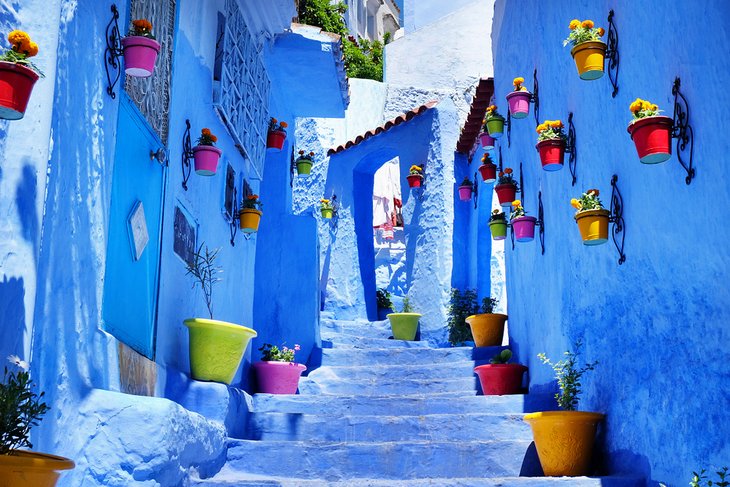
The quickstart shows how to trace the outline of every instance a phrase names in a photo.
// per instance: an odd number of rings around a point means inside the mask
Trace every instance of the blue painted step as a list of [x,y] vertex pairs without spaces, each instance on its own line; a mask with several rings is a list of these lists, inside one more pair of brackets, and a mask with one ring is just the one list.
[[348,344],[351,348],[401,348],[424,349],[430,348],[429,342],[423,341],[415,341],[388,339],[388,336],[364,336],[327,333],[323,332],[321,336],[322,340],[328,340],[332,342],[334,349]]
[[324,366],[314,370],[309,374],[309,378],[324,378],[330,380],[379,380],[385,378],[427,379],[436,376],[443,379],[473,377],[474,373],[475,361],[460,361],[433,364],[360,365],[356,366]]
[[505,347],[490,347],[478,348],[464,347],[442,348],[371,348],[359,349],[355,354],[353,348],[345,348],[338,345],[334,348],[326,348],[321,350],[323,365],[336,366],[370,365],[375,364],[385,365],[408,364],[432,364],[448,362],[477,361],[487,361]]
[[430,393],[456,392],[476,394],[477,377],[468,377],[452,379],[442,379],[438,378],[413,380],[396,377],[385,377],[381,379],[347,380],[336,379],[328,380],[321,378],[302,377],[299,384],[299,390],[301,394],[355,394],[362,396],[393,395],[407,392]]

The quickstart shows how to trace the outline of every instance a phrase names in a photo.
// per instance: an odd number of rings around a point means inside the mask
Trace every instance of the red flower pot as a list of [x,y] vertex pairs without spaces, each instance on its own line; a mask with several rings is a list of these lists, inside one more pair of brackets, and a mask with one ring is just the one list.
[[473,371],[478,375],[482,390],[484,395],[494,395],[517,394],[522,392],[522,383],[524,374],[528,371],[527,367],[520,364],[488,364],[476,367]]
[[665,116],[654,116],[640,119],[630,124],[627,129],[635,144],[637,152],[641,162],[647,164],[652,164],[664,162],[671,157],[671,134],[673,123],[673,119]]
[[284,142],[286,138],[286,132],[282,130],[275,131],[269,131],[267,138],[267,149],[281,150],[283,146]]
[[491,183],[496,181],[496,176],[497,166],[494,164],[487,163],[481,165],[478,169],[482,177],[484,182]]
[[469,201],[472,197],[472,186],[470,185],[466,185],[462,186],[459,186],[458,190],[459,194],[459,197],[461,201]]
[[407,178],[408,183],[410,188],[418,188],[422,186],[422,182],[423,176],[419,175],[408,175]]
[[490,133],[484,132],[479,134],[479,138],[481,146],[483,149],[488,150],[494,149],[495,141],[495,139],[488,134]]
[[516,200],[516,193],[517,187],[511,184],[500,184],[495,186],[495,190],[498,196],[499,201],[501,206],[511,206],[512,202]]
[[538,150],[543,169],[547,171],[556,171],[562,169],[564,162],[565,147],[566,143],[563,139],[553,139],[551,140],[543,140],[536,145],[536,149]]
[[31,69],[15,63],[2,61],[0,64],[0,119],[17,120],[23,118],[33,87],[39,76],[36,72]]

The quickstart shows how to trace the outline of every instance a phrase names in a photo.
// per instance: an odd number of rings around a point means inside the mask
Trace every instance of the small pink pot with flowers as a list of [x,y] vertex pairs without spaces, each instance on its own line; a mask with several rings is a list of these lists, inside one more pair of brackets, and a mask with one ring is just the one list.
[[196,174],[203,176],[212,176],[216,174],[219,160],[223,152],[213,145],[217,141],[217,137],[211,133],[209,129],[205,128],[201,130],[201,135],[198,139],[198,144],[192,149],[194,157],[194,162]]
[[258,382],[258,392],[270,394],[296,394],[300,376],[307,369],[305,365],[294,362],[294,354],[301,349],[297,343],[292,350],[284,345],[281,350],[276,346],[265,344],[258,350],[262,351],[262,360],[253,364],[256,374]]
[[468,201],[472,198],[472,194],[473,188],[471,180],[467,177],[465,177],[458,189],[459,197],[461,201]]
[[153,74],[157,57],[161,47],[152,34],[152,25],[147,19],[137,19],[132,22],[132,28],[127,35],[121,41],[123,48],[125,71],[127,75],[135,77],[148,77]]
[[509,111],[512,118],[519,119],[526,118],[529,112],[529,108],[532,94],[523,86],[524,78],[518,77],[513,80],[513,84],[515,88],[513,92],[509,93],[506,97],[509,107]]
[[515,239],[519,242],[528,242],[534,240],[535,227],[538,220],[534,217],[525,215],[525,212],[520,200],[516,200],[512,202],[513,209],[510,217]]

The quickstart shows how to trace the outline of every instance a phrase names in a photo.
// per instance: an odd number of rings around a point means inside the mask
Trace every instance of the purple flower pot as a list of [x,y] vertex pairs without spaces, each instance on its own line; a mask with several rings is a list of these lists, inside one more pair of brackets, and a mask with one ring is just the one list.
[[469,201],[472,197],[472,186],[468,186],[464,185],[466,186],[460,186],[458,189],[459,193],[459,197],[461,201]]
[[198,145],[193,148],[195,170],[198,175],[205,176],[212,176],[216,174],[218,164],[222,151],[214,146]]
[[260,361],[253,364],[258,380],[258,392],[272,394],[296,394],[301,373],[307,369],[305,365],[293,362],[265,361]]
[[513,91],[506,96],[509,106],[509,110],[512,118],[519,119],[525,118],[528,115],[531,98],[531,93],[527,91]]
[[494,149],[495,141],[496,140],[487,133],[488,132],[484,132],[479,134],[479,138],[482,148],[486,150],[490,150]]
[[534,240],[534,235],[536,222],[536,218],[531,216],[521,216],[512,220],[512,228],[515,235],[515,239],[519,242],[528,242]]

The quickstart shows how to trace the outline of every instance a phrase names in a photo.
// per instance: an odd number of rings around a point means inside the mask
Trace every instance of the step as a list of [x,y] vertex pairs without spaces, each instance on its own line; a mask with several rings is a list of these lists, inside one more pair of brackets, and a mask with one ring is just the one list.
[[506,347],[484,347],[480,348],[464,347],[440,348],[430,348],[414,347],[410,348],[376,347],[369,347],[358,349],[339,346],[335,348],[327,348],[321,349],[321,355],[322,365],[335,366],[402,364],[432,364],[448,362],[479,361],[486,362]]
[[[490,414],[486,413],[380,416],[357,415],[353,416],[341,416],[286,413],[253,413],[249,416],[246,438],[254,440],[279,441],[327,441],[332,442],[355,441],[388,442],[405,440],[412,441],[475,441],[505,439],[528,441],[532,439],[532,433],[522,414]],[[411,414],[407,410],[401,414]]]
[[429,442],[425,441],[391,442],[355,442],[349,443],[230,440],[226,465],[231,469],[246,473],[263,475],[275,472],[283,472],[292,477],[332,481],[358,478],[397,479],[434,478],[515,476],[519,474],[530,441]]
[[299,384],[299,391],[301,395],[308,394],[312,395],[321,394],[357,394],[363,396],[376,396],[406,394],[422,394],[452,392],[459,392],[476,394],[478,378],[474,377],[468,377],[452,379],[407,379],[386,377],[381,379],[349,380],[333,379],[315,376],[315,378],[301,377]]
[[381,321],[367,322],[331,320],[322,320],[320,323],[320,332],[322,335],[327,334],[332,334],[337,333],[342,334],[364,336],[371,336],[377,338],[386,338],[392,335],[392,330],[388,320]]
[[309,378],[325,378],[329,380],[341,380],[345,381],[356,380],[379,380],[385,378],[397,378],[420,379],[439,378],[443,379],[456,378],[462,378],[475,376],[474,372],[475,362],[471,361],[461,361],[459,362],[447,362],[435,364],[416,364],[412,365],[398,364],[372,365],[346,366],[323,366],[314,370],[309,374]]
[[336,333],[329,333],[322,331],[321,336],[322,340],[327,340],[332,342],[334,348],[339,348],[343,346],[349,346],[349,348],[363,348],[367,349],[374,348],[397,348],[416,349],[433,348],[427,341],[398,340],[388,338],[389,335],[375,336],[361,336]]

